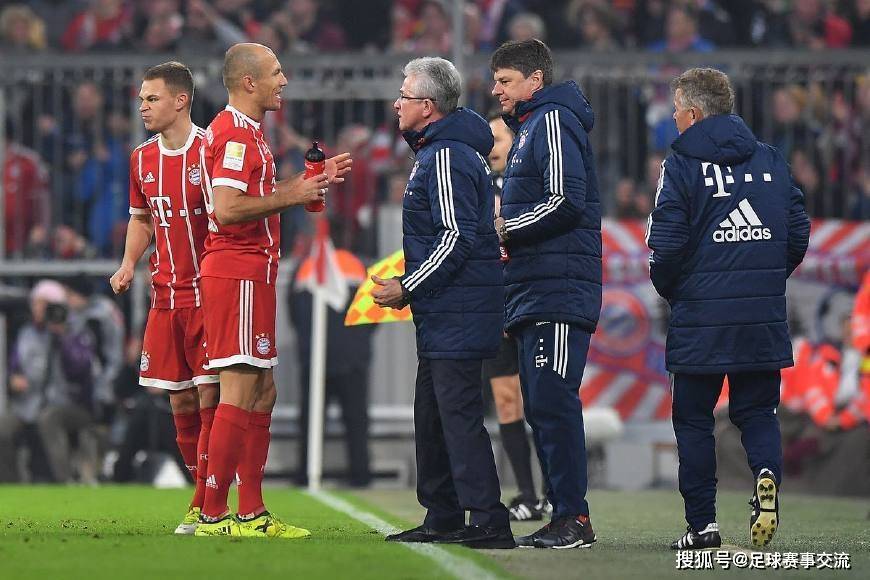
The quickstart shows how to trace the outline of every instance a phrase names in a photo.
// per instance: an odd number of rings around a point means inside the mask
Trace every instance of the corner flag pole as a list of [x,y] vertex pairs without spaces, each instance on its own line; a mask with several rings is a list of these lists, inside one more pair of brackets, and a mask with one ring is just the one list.
[[322,478],[325,384],[326,346],[326,304],[325,293],[327,260],[325,239],[328,239],[328,220],[320,219],[317,223],[315,271],[317,283],[312,294],[312,327],[310,365],[309,400],[308,465],[307,464],[308,490],[313,491],[320,491]]

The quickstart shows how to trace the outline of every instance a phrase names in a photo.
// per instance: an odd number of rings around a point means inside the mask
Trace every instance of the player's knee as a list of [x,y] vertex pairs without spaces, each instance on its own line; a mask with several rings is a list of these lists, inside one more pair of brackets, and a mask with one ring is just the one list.
[[219,404],[220,392],[218,383],[209,383],[207,384],[203,384],[198,386],[199,407],[202,409],[215,408]]
[[271,412],[276,402],[277,396],[277,390],[273,379],[268,375],[259,389],[257,399],[254,406],[254,410],[258,412]]
[[196,388],[192,388],[179,391],[170,392],[170,404],[173,414],[190,414],[198,412],[199,406],[197,392]]

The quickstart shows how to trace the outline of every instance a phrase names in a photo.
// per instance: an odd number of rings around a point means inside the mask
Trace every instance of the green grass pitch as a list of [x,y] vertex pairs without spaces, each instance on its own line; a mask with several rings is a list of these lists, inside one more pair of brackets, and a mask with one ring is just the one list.
[[[168,580],[174,578],[304,578],[405,579],[446,578],[446,572],[425,556],[384,541],[378,533],[298,491],[273,488],[265,490],[269,507],[292,523],[311,529],[315,537],[303,541],[179,537],[172,534],[189,498],[190,490],[158,490],[141,486],[69,487],[34,486],[0,486],[0,578],[21,579],[81,578],[86,580],[141,578]],[[450,554],[466,558],[504,577],[545,578],[690,578],[712,572],[676,571],[674,554],[665,547],[683,528],[679,493],[658,491],[629,493],[593,491],[589,497],[599,541],[591,550],[546,551],[526,550],[476,552],[459,547],[449,547]],[[867,577],[870,566],[870,501],[793,496],[782,496],[782,526],[770,549],[782,552],[850,552],[852,571],[715,571],[716,576],[764,577]],[[399,526],[415,524],[422,515],[412,492],[379,490],[340,495],[358,507]],[[726,544],[746,547],[747,496],[724,492],[719,494],[719,519]],[[515,534],[534,530],[534,524],[515,524]]]

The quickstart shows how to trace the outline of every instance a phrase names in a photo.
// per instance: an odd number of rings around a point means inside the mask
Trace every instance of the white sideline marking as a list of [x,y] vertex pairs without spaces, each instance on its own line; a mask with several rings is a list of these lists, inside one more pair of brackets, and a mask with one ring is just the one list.
[[[454,577],[463,580],[471,578],[483,580],[495,580],[500,577],[479,566],[472,561],[459,557],[437,545],[428,543],[402,543],[396,543],[431,559],[449,574]],[[372,514],[360,509],[346,501],[328,492],[322,491],[306,491],[307,494],[335,510],[343,513],[377,531],[384,536],[402,531]]]

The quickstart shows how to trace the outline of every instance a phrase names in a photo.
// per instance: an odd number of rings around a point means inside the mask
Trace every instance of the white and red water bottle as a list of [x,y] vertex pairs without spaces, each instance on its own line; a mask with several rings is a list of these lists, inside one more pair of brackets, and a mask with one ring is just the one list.
[[[325,164],[326,158],[324,153],[319,147],[317,141],[314,141],[311,148],[305,152],[304,160],[304,178],[307,179],[321,174],[325,172]],[[304,208],[310,212],[322,212],[325,208],[325,200],[321,198],[307,203]]]

